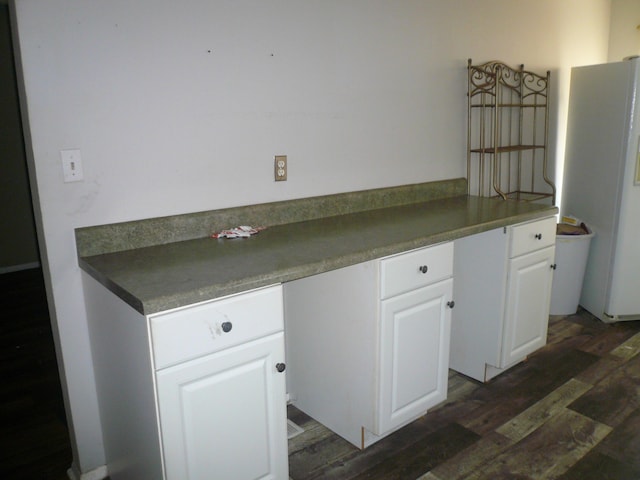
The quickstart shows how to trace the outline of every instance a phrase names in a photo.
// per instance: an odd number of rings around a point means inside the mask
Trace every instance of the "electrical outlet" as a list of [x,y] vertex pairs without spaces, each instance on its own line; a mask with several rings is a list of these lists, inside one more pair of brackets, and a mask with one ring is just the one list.
[[274,167],[275,181],[287,181],[287,155],[279,155],[275,156]]
[[60,151],[64,181],[64,183],[82,181],[83,179],[83,175],[82,162],[79,149],[72,149],[68,150],[64,150]]

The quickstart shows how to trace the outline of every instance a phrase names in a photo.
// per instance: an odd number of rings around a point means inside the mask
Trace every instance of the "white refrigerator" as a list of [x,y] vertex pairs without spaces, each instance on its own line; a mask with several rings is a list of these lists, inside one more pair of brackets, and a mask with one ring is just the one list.
[[572,215],[584,221],[595,233],[591,243],[580,301],[581,306],[605,322],[640,319],[640,111],[639,98],[640,58],[620,62],[572,68],[568,117],[567,138],[561,209],[562,215]]

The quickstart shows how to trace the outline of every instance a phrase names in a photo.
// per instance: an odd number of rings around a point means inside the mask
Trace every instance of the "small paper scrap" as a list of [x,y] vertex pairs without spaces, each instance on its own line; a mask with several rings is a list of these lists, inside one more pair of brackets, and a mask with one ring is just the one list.
[[212,238],[247,238],[265,229],[266,227],[239,226],[234,228],[220,231],[211,235]]

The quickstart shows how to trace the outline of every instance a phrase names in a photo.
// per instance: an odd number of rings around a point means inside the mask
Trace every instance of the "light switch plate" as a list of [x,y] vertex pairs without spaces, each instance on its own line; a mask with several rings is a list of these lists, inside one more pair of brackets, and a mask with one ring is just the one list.
[[68,150],[64,150],[60,151],[64,180],[65,183],[81,181],[83,180],[83,173],[81,156],[79,149],[72,149]]

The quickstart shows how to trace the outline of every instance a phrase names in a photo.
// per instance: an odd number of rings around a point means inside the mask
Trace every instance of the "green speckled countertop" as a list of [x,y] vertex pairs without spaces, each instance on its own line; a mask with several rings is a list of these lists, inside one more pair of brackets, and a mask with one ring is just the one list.
[[[270,226],[260,233],[245,239],[212,239],[207,236],[105,253],[83,254],[79,246],[79,265],[88,273],[141,313],[150,314],[263,286],[288,281],[416,248],[454,239],[500,227],[557,214],[557,208],[552,206],[461,195],[430,200],[341,214]],[[78,238],[87,233],[87,228],[75,232]]]

